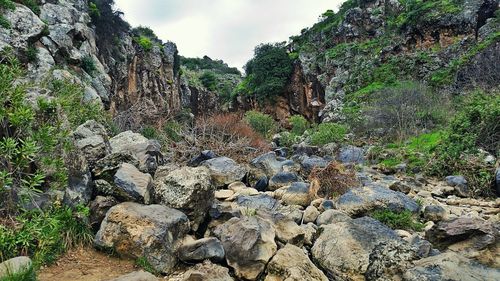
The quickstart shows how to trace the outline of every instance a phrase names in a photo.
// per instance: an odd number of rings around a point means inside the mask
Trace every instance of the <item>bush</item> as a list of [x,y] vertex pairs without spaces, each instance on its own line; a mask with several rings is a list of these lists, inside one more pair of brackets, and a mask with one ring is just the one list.
[[39,210],[24,212],[19,215],[14,221],[10,222],[11,226],[8,226],[0,224],[0,259],[3,261],[21,255],[27,255],[33,258],[35,265],[52,264],[63,253],[68,249],[75,246],[92,243],[93,236],[88,225],[84,223],[85,219],[89,214],[89,208],[79,207],[74,210],[67,207],[54,206],[50,209],[43,212]]
[[299,115],[295,115],[290,117],[289,121],[292,127],[291,132],[291,133],[296,135],[299,136],[303,134],[309,127],[310,125],[309,123],[303,116]]
[[178,142],[182,140],[181,131],[182,130],[181,126],[178,122],[174,121],[168,121],[164,126],[163,128],[166,135],[171,141]]
[[157,131],[154,127],[149,126],[145,126],[141,131],[141,134],[145,137],[149,139],[154,139],[158,140],[159,139],[159,135]]
[[339,142],[343,140],[347,132],[347,128],[343,125],[332,123],[321,123],[317,128],[311,135],[311,144],[316,145],[323,145],[335,142]]
[[272,137],[273,132],[274,134],[277,128],[277,125],[274,119],[269,115],[260,112],[254,111],[248,111],[245,115],[245,119],[252,128],[261,135],[266,138]]
[[94,59],[90,56],[85,56],[84,58],[83,56],[81,63],[81,67],[85,72],[91,76],[93,76],[96,70],[97,70]]
[[101,14],[99,9],[95,3],[91,2],[89,4],[89,15],[93,18],[97,18],[101,17]]
[[359,183],[356,179],[355,171],[352,168],[350,169],[339,163],[335,162],[331,162],[324,168],[315,167],[309,176],[309,180],[311,183],[311,191],[314,197],[319,196],[328,199],[334,198],[340,196],[345,193],[351,188],[358,187]]
[[217,78],[213,72],[209,71],[205,71],[200,77],[200,80],[204,87],[211,91],[215,91],[217,88]]
[[374,219],[378,220],[391,228],[396,229],[401,229],[419,231],[423,231],[424,226],[421,222],[415,221],[411,212],[407,210],[397,213],[387,209],[385,210],[374,211],[371,215]]
[[147,52],[151,51],[153,47],[153,43],[150,38],[149,38],[145,36],[141,36],[137,38],[136,37],[136,41],[143,50]]

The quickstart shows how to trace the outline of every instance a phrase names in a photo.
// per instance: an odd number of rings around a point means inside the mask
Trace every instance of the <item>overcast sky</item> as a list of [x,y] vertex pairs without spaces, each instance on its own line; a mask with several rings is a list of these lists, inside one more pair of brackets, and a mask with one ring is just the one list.
[[151,27],[160,38],[165,41],[169,40],[176,43],[181,55],[189,57],[200,57],[207,55],[214,59],[222,59],[230,65],[240,68],[252,57],[254,47],[261,43],[286,41],[290,36],[300,34],[301,28],[312,26],[323,12],[329,9],[336,9],[343,0],[115,0],[118,9],[125,13],[125,19],[133,26],[143,25]]

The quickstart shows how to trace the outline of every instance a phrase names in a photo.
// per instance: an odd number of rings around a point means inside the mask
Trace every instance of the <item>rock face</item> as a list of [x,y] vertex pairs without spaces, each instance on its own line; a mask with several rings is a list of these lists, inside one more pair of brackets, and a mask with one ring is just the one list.
[[176,252],[179,243],[189,230],[189,221],[186,215],[179,211],[160,205],[150,205],[146,206],[130,202],[126,202],[112,207],[108,212],[94,240],[95,245],[102,248],[111,249],[121,255],[137,258],[143,257],[157,270],[165,273],[169,273],[177,263],[177,257]]
[[235,161],[229,158],[225,157],[220,157],[216,158],[207,160],[202,163],[203,166],[208,168],[214,184],[218,186],[218,187],[222,187],[231,183],[242,180],[246,174],[246,170],[242,166],[238,165]]
[[194,168],[188,167],[184,167],[172,171],[164,175],[156,177],[154,183],[155,202],[174,208],[181,210],[186,213],[192,222],[193,229],[196,230],[204,218],[211,205],[214,198],[215,187],[212,183],[209,171],[206,167],[200,167]]
[[369,257],[373,249],[381,242],[396,241],[400,239],[395,232],[379,222],[368,217],[365,217],[346,222],[340,222],[326,225],[322,225],[319,229],[319,236],[311,250],[314,262],[332,275],[349,280],[355,280],[362,277],[368,268],[369,262]]
[[352,189],[340,196],[336,203],[339,210],[343,211],[351,215],[361,215],[376,209],[389,209],[396,212],[400,212],[406,210],[408,210],[414,213],[419,210],[419,206],[414,200],[402,193],[398,192],[376,185],[372,185]]
[[225,250],[227,263],[234,269],[237,277],[247,280],[256,280],[258,276],[262,273],[267,263],[275,253],[277,249],[275,241],[275,229],[269,222],[258,217],[254,216],[242,218],[233,218],[215,229],[215,234],[221,241]]
[[296,281],[304,280],[319,281],[327,281],[328,279],[310,260],[308,256],[299,248],[288,243],[285,247],[279,250],[269,263],[266,271],[268,274],[265,279],[267,281],[283,280]]

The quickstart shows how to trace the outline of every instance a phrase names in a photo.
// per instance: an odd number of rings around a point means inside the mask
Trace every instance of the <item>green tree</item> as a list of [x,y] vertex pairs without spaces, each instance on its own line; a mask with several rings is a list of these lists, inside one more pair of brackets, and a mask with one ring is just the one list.
[[213,72],[209,71],[205,71],[200,77],[200,80],[204,87],[211,91],[215,91],[217,88],[217,78],[215,74]]

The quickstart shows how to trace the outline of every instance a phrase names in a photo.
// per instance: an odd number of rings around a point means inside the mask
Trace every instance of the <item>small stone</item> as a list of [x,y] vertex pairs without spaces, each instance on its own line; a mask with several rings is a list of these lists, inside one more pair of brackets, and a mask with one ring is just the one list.
[[221,200],[225,200],[233,196],[234,194],[235,193],[231,190],[218,190],[216,191],[215,192],[215,198]]
[[238,182],[234,182],[230,184],[229,183],[228,189],[231,190],[236,193],[243,189],[247,188],[247,187],[244,183],[237,181]]
[[321,214],[320,213],[315,206],[310,206],[306,208],[303,215],[303,222],[307,224],[307,223],[311,223],[316,221],[317,217]]
[[407,239],[409,239],[412,235],[408,231],[399,229],[394,231],[398,234],[398,236],[406,240]]
[[426,220],[433,221],[435,222],[443,220],[446,216],[447,212],[446,211],[443,207],[436,205],[429,205],[425,207],[423,211],[423,215]]

